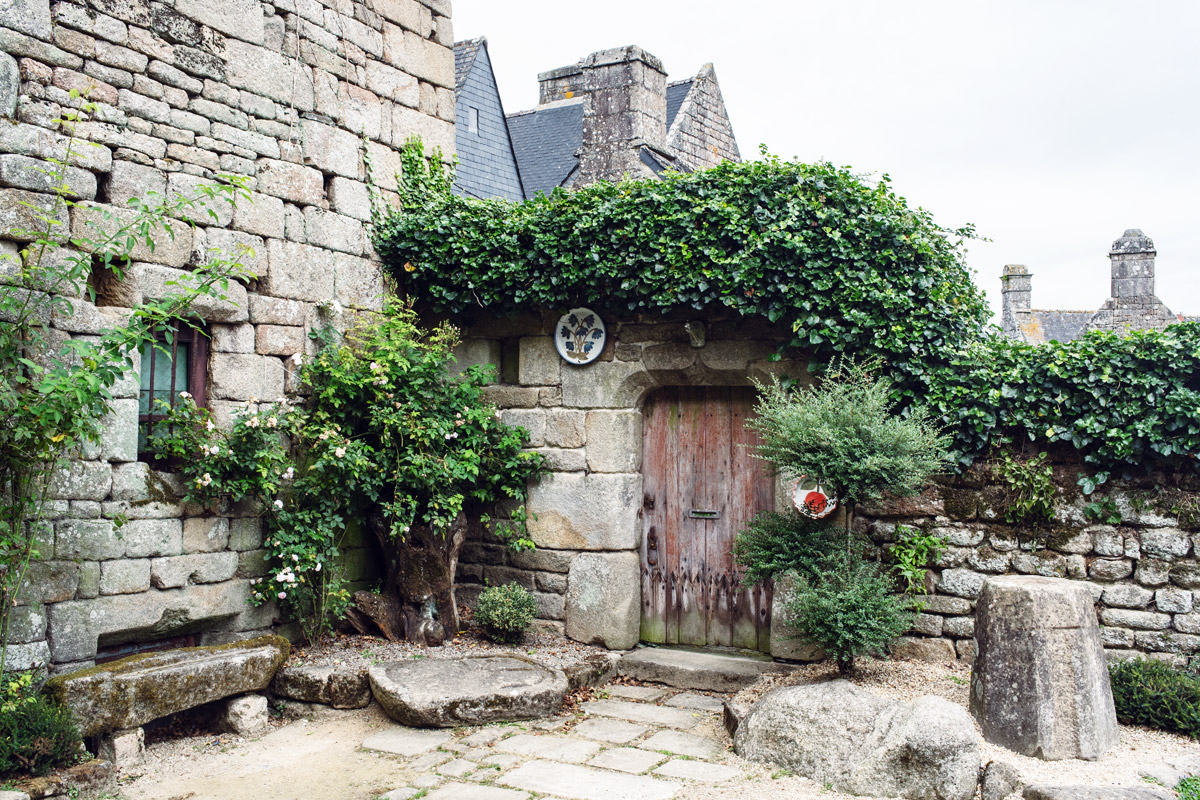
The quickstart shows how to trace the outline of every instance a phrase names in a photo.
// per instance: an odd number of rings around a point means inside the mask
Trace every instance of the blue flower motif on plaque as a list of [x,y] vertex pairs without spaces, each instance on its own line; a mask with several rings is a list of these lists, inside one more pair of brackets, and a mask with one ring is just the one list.
[[606,330],[603,322],[596,313],[586,308],[576,308],[563,315],[556,326],[555,344],[560,355],[568,362],[581,365],[589,363],[597,358],[604,348],[606,337]]

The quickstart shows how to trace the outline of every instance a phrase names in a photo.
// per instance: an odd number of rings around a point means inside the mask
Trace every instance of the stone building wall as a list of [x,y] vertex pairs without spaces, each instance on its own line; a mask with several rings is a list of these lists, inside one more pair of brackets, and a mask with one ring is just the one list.
[[[886,551],[896,539],[896,525],[910,525],[946,538],[948,545],[925,581],[930,592],[914,630],[898,646],[902,652],[920,656],[970,659],[973,655],[974,609],[984,578],[1000,574],[1032,574],[1084,581],[1095,599],[1103,642],[1111,658],[1142,652],[1179,661],[1200,651],[1200,479],[1181,475],[1158,475],[1132,483],[1114,480],[1090,497],[1083,497],[1074,483],[1082,465],[1065,463],[1055,466],[1055,479],[1061,491],[1055,518],[1036,543],[1030,531],[1003,521],[1010,497],[1007,485],[985,465],[978,465],[953,481],[934,486],[921,496],[861,509],[856,524]],[[1121,518],[1120,524],[1104,524],[1084,513],[1088,503],[1105,501]]]
[[703,66],[696,76],[688,81],[690,87],[669,131],[666,142],[668,149],[679,156],[683,163],[693,170],[715,167],[725,160],[740,161],[740,154],[712,63]]
[[638,639],[641,612],[642,406],[645,397],[659,386],[745,386],[774,374],[804,375],[804,361],[769,361],[784,336],[763,322],[706,316],[704,346],[694,347],[685,328],[689,318],[638,317],[622,320],[603,316],[608,331],[605,347],[597,361],[581,366],[566,363],[556,351],[552,335],[559,311],[538,317],[488,321],[468,326],[458,353],[460,367],[478,363],[496,365],[500,379],[486,390],[488,399],[501,407],[503,421],[529,429],[533,447],[545,457],[549,473],[532,487],[526,508],[539,517],[528,525],[537,550],[513,553],[485,535],[465,544],[459,568],[459,599],[469,604],[485,584],[498,585],[515,581],[535,593],[539,618],[563,630],[572,638],[620,649],[632,647]]
[[[383,281],[364,229],[370,210],[364,150],[370,155],[380,187],[394,190],[399,146],[412,135],[454,153],[454,78],[450,0],[17,0],[0,5],[0,251],[14,258],[21,244],[4,238],[12,228],[29,225],[23,201],[47,205],[46,159],[63,156],[66,138],[53,122],[72,101],[69,90],[87,91],[98,109],[75,133],[97,147],[83,148],[68,179],[84,202],[65,222],[76,233],[104,207],[117,211],[135,196],[187,191],[222,172],[248,177],[253,203],[213,209],[217,219],[161,240],[153,252],[139,247],[121,289],[92,303],[74,296],[74,315],[54,317],[55,336],[93,337],[122,316],[125,304],[164,295],[168,282],[206,259],[210,248],[252,247],[245,261],[258,278],[230,286],[228,302],[204,302],[196,309],[209,327],[208,400],[219,421],[227,422],[236,405],[276,398],[293,389],[292,356],[310,348],[307,332],[328,319],[337,325],[343,309],[380,307]],[[15,616],[9,665],[52,663],[56,672],[91,663],[101,648],[193,635],[202,643],[240,637],[272,626],[277,609],[248,606],[249,580],[263,573],[262,525],[251,506],[222,507],[217,514],[179,504],[173,476],[137,459],[138,376],[120,383],[102,442],[86,448],[54,485],[47,526],[38,533],[44,560],[31,566]],[[356,575],[366,574],[365,550],[348,555]],[[117,517],[130,520],[115,532]]]

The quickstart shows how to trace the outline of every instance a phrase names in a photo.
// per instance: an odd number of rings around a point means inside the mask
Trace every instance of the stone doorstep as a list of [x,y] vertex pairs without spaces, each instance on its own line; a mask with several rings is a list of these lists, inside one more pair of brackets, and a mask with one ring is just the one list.
[[580,707],[586,714],[611,718],[629,722],[649,724],[681,729],[691,729],[701,720],[698,714],[682,709],[651,705],[629,701],[611,700],[588,701]]
[[774,662],[767,658],[762,659],[717,652],[660,647],[636,649],[623,656],[617,666],[618,674],[640,681],[665,684],[676,688],[722,692],[735,692],[753,683],[765,674],[792,671],[794,666]]

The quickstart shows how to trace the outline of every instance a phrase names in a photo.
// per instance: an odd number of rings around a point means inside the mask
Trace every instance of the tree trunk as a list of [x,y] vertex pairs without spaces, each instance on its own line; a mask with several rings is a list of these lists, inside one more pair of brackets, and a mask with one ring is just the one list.
[[836,658],[840,677],[848,677],[854,674],[855,670],[855,659],[852,653],[843,658]]
[[414,525],[404,541],[393,538],[386,520],[376,516],[369,519],[369,527],[375,535],[384,558],[385,576],[382,602],[356,600],[356,614],[370,618],[388,638],[395,639],[398,635],[388,632],[394,629],[397,614],[402,620],[403,638],[409,641],[437,646],[442,644],[446,635],[453,637],[458,633],[460,623],[454,589],[459,553],[466,537],[467,523],[465,514],[460,514],[445,532],[434,531],[427,526]]

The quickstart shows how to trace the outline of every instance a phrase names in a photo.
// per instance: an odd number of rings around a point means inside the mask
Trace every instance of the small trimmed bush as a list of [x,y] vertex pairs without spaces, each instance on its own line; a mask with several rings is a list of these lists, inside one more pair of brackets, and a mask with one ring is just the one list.
[[733,549],[734,559],[743,572],[743,582],[748,585],[774,579],[786,573],[793,572],[802,577],[815,577],[822,562],[832,553],[845,546],[845,532],[832,527],[825,522],[811,519],[795,511],[785,513],[763,512],[754,517],[736,537]]
[[503,586],[489,587],[480,594],[475,610],[475,619],[481,626],[488,637],[497,642],[511,643],[520,642],[535,617],[536,605],[533,594],[514,582]]
[[830,557],[819,575],[799,581],[794,596],[784,605],[789,618],[785,624],[799,632],[802,639],[819,645],[835,659],[840,673],[846,675],[853,673],[857,655],[885,655],[889,644],[911,627],[915,614],[911,601],[894,593],[895,580],[880,564],[863,560],[852,551]]
[[29,673],[8,673],[0,681],[0,778],[26,774],[41,776],[57,767],[70,765],[79,760],[82,752],[81,735],[68,710],[34,689],[33,675]]
[[1122,723],[1143,725],[1183,734],[1200,739],[1200,676],[1178,669],[1163,661],[1137,658],[1109,664],[1110,679],[1117,717]]

